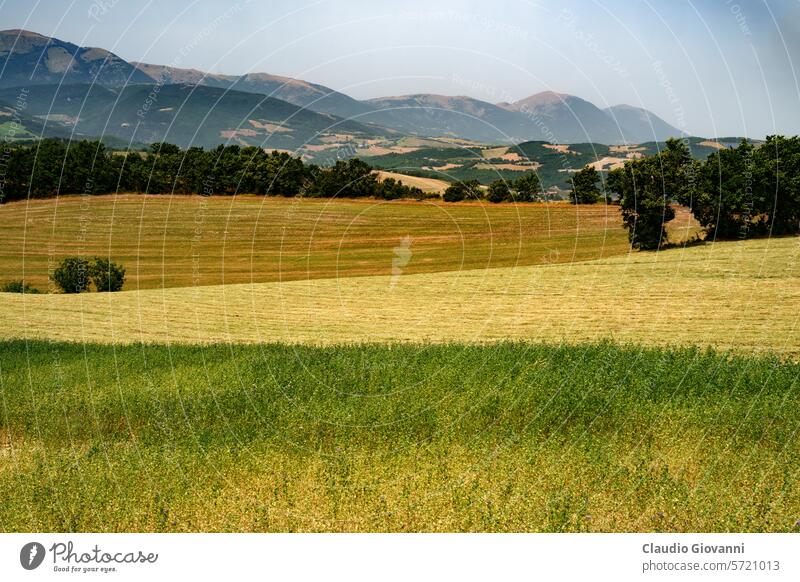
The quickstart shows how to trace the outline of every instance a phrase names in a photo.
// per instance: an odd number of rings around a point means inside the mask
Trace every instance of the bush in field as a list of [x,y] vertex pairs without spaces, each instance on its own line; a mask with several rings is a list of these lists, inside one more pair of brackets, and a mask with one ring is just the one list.
[[573,176],[568,180],[572,186],[569,196],[572,204],[594,204],[598,202],[601,196],[601,193],[597,185],[600,179],[600,175],[594,167],[590,166],[586,167],[573,174]]
[[479,198],[481,191],[480,184],[476,179],[464,182],[460,181],[454,183],[446,189],[443,195],[443,200],[446,202],[455,202],[462,201],[466,199]]
[[487,200],[493,203],[498,203],[506,201],[513,201],[513,196],[509,187],[505,180],[500,179],[491,183],[488,188],[487,195]]
[[541,184],[539,178],[535,172],[527,172],[515,181],[513,186],[517,193],[517,201],[530,202],[536,200],[541,189]]
[[111,292],[120,291],[124,285],[125,277],[125,268],[107,259],[97,257],[90,266],[90,277],[98,292]]
[[90,265],[88,260],[78,257],[70,257],[63,260],[50,277],[59,289],[64,293],[79,293],[88,290],[90,281]]
[[39,294],[41,292],[22,280],[7,282],[0,290],[1,292],[10,293],[35,294]]
[[377,184],[376,197],[387,200],[393,200],[405,198],[414,198],[418,199],[424,197],[424,193],[420,188],[407,186],[398,180],[389,177]]

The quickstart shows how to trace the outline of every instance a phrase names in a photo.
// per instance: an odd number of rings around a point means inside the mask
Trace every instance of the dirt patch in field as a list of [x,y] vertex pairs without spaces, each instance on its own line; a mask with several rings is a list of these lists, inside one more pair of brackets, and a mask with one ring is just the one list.
[[380,171],[377,173],[381,181],[387,178],[392,178],[399,181],[407,186],[420,188],[423,192],[434,193],[442,193],[450,184],[442,180],[412,176],[392,172]]
[[436,166],[422,166],[422,169],[432,171],[445,171],[456,168],[462,167],[463,164],[449,163],[445,163],[447,164]]
[[704,140],[706,141],[699,142],[698,145],[706,147],[715,148],[719,150],[724,149],[726,149],[724,145],[716,141],[710,140]]
[[476,164],[475,168],[482,170],[501,170],[525,172],[526,171],[533,171],[542,166],[537,162],[533,162],[529,164],[498,163],[482,163]]
[[587,165],[592,167],[598,171],[603,171],[616,169],[624,166],[626,159],[617,157],[607,156]]
[[256,120],[251,119],[247,121],[255,128],[262,129],[270,133],[283,132],[292,132],[293,130],[284,126],[270,123],[263,123]]
[[549,149],[565,154],[578,154],[570,149],[568,144],[543,144],[543,147]]

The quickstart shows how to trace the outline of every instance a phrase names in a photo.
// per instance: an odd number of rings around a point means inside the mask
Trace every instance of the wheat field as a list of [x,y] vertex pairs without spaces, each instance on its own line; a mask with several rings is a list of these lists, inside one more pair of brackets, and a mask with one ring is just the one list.
[[414,257],[404,268],[405,274],[588,260],[627,253],[628,245],[617,207],[601,205],[575,207],[567,204],[499,204],[330,199],[304,199],[240,195],[217,197],[121,194],[100,196],[76,196],[0,204],[0,283],[22,279],[43,291],[48,289],[48,275],[65,256],[108,256],[127,267],[126,290],[391,274],[396,249],[408,239]]
[[650,253],[638,252],[612,258],[574,263],[420,274],[318,279],[288,282],[156,289],[108,294],[56,295],[3,295],[1,311],[4,322],[0,336],[109,343],[154,342],[168,343],[269,342],[320,344],[409,341],[418,342],[482,342],[509,339],[575,343],[604,339],[653,345],[702,345],[745,352],[771,351],[789,355],[800,355],[800,335],[797,327],[800,304],[800,238],[777,238],[739,242],[711,243]]

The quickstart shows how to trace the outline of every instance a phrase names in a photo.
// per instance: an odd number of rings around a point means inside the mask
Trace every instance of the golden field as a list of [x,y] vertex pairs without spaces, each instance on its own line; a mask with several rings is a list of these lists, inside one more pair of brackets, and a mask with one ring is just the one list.
[[[110,294],[54,295],[3,295],[1,336],[113,343],[147,342],[182,343],[235,342],[279,342],[317,344],[364,342],[483,342],[507,339],[574,343],[609,338],[619,342],[712,346],[746,352],[770,350],[782,354],[800,354],[800,335],[797,328],[800,299],[800,238],[778,238],[740,242],[710,243],[652,253],[639,252],[604,259],[581,262],[391,276],[345,277],[299,281],[142,290]],[[408,266],[417,259],[412,253]]]
[[602,205],[577,207],[566,204],[502,204],[320,199],[294,199],[248,196],[216,197],[127,195],[75,196],[0,205],[0,283],[22,279],[44,291],[48,288],[48,274],[66,255],[107,256],[127,267],[126,290],[390,274],[397,249],[407,240],[414,258],[403,269],[404,274],[579,261],[623,254],[629,249],[616,207]]

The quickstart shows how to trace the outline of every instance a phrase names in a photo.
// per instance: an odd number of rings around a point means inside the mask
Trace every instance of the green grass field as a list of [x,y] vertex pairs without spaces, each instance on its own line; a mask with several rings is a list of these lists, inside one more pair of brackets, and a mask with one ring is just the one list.
[[563,348],[522,343],[327,347],[273,346],[105,346],[15,341],[0,344],[2,411],[0,421],[0,531],[799,531],[800,510],[800,422],[799,365],[767,357],[740,358],[694,349],[647,349],[602,344]]

